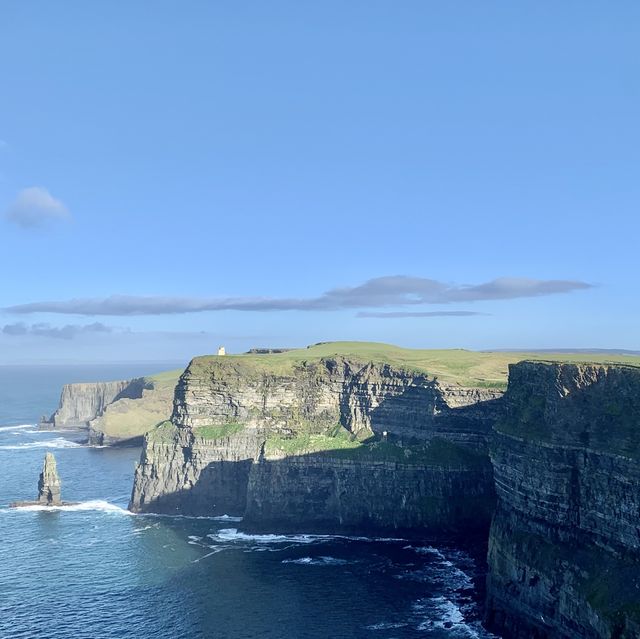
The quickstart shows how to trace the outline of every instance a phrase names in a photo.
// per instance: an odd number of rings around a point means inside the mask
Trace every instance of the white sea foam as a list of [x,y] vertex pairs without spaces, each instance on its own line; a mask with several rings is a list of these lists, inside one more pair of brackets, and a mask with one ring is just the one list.
[[[240,532],[237,528],[220,529],[217,533],[212,533],[206,536],[215,541],[229,542],[250,543],[261,545],[280,544],[303,544],[322,543],[334,540],[338,540],[368,542],[390,542],[403,541],[402,539],[353,536],[342,535],[320,534],[252,534]],[[229,517],[226,521],[233,521]],[[219,519],[215,517],[210,519]]]
[[21,425],[5,426],[0,426],[0,432],[9,431],[13,431],[17,429],[26,429],[28,428],[35,429],[35,425],[33,424],[19,424]]
[[466,553],[459,550],[440,550],[431,546],[416,547],[408,546],[404,549],[411,549],[422,555],[428,555],[435,560],[419,570],[407,572],[397,577],[431,582],[439,585],[443,595],[421,599],[412,604],[418,631],[429,631],[435,629],[446,630],[453,637],[464,639],[487,639],[496,637],[483,629],[478,620],[477,607],[469,592],[473,589],[473,575],[475,571],[475,561]]
[[[140,528],[136,528],[133,532],[134,535],[139,535],[143,533],[144,531],[155,528],[157,526],[152,525],[148,525]],[[129,513],[132,514],[134,513]]]
[[249,542],[259,544],[274,544],[291,543],[308,544],[320,541],[324,541],[334,538],[328,535],[314,535],[306,534],[294,535],[272,534],[251,534],[239,532],[236,528],[229,528],[227,529],[221,529],[216,533],[209,534],[208,537],[215,541],[232,542]]
[[467,639],[479,639],[483,637],[494,637],[490,633],[486,633],[482,628],[475,623],[467,623],[460,607],[453,601],[444,596],[440,596],[424,600],[420,600],[414,604],[414,609],[417,613],[426,615],[426,619],[418,624],[417,629],[421,631],[427,631],[435,628],[448,630],[455,634],[451,636]]
[[66,448],[77,448],[82,447],[82,444],[59,437],[49,440],[42,440],[30,442],[25,442],[20,444],[0,445],[0,450],[16,450],[40,448],[53,448],[57,449]]
[[99,511],[109,513],[119,514],[128,516],[133,514],[131,512],[119,506],[103,500],[90,500],[88,501],[58,506],[47,506],[35,504],[18,507],[6,510],[27,512],[32,511],[43,511],[47,512],[64,511]]
[[231,516],[226,514],[222,514],[224,515],[210,517],[212,520],[219,521],[224,521],[234,523],[241,522],[243,519],[243,517],[235,516]]
[[350,563],[346,560],[327,556],[321,556],[316,558],[308,557],[304,557],[297,559],[287,559],[282,561],[281,563],[286,564],[309,565],[320,566],[343,565]]
[[436,625],[443,627],[450,624],[460,624],[464,622],[464,616],[461,610],[456,604],[445,597],[442,596],[433,598],[432,602],[435,608],[441,616],[441,621],[436,622]]

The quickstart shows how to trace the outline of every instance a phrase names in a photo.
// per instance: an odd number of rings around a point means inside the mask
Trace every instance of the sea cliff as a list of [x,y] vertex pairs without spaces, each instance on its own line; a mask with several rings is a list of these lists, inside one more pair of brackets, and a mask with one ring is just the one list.
[[389,364],[365,362],[346,357],[317,357],[291,362],[257,357],[195,358],[178,381],[172,419],[147,435],[140,464],[136,471],[131,510],[191,514],[231,514],[244,516],[247,527],[342,529],[363,527],[457,531],[487,528],[494,502],[492,472],[487,452],[487,442],[502,392],[494,389],[466,388],[452,384],[442,384],[423,372],[398,369]]
[[156,425],[171,416],[174,390],[180,371],[172,371],[152,376],[117,381],[67,384],[63,386],[58,408],[48,419],[43,419],[40,424],[40,429],[82,429],[88,431],[88,443],[93,445],[134,444],[141,444],[143,435]]
[[[516,639],[626,639],[640,636],[640,368],[638,359],[588,364],[584,355],[561,354],[558,361],[510,361],[507,393],[500,389],[499,371],[481,354],[474,354],[474,373],[460,364],[468,354],[453,352],[447,371],[443,354],[384,358],[379,350],[368,360],[344,352],[329,354],[329,347],[304,353],[195,358],[177,383],[171,417],[146,435],[140,463],[136,470],[130,508],[135,511],[200,515],[239,515],[245,528],[324,530],[401,530],[422,535],[461,533],[483,535],[489,542],[486,623],[503,636]],[[438,376],[428,371],[433,361],[440,367]]]
[[491,451],[498,503],[490,534],[487,620],[490,626],[513,638],[628,638],[640,636],[640,368],[628,366],[522,362],[511,366],[503,416],[497,421]]

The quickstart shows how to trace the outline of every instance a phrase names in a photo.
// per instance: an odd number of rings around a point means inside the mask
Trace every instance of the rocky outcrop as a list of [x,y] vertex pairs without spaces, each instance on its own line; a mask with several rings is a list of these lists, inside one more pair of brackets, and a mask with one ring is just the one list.
[[310,526],[328,528],[420,528],[438,531],[487,527],[494,500],[492,474],[486,448],[501,392],[444,385],[422,373],[397,369],[387,364],[364,363],[341,357],[304,361],[288,366],[277,366],[267,357],[250,360],[239,358],[196,358],[177,384],[172,419],[148,434],[135,478],[130,509],[138,511],[245,515],[245,525],[286,528]]
[[71,428],[88,430],[88,444],[100,446],[122,444],[142,444],[142,436],[157,424],[165,420],[171,415],[175,383],[178,378],[179,372],[162,374],[155,376],[122,381],[68,384],[63,387],[59,407],[49,419],[41,422],[40,429],[58,429]]
[[628,638],[640,636],[640,368],[617,365],[598,365],[525,362],[511,366],[504,415],[497,423],[491,454],[494,468],[498,505],[490,532],[487,619],[490,626],[513,638]]
[[17,508],[38,506],[39,507],[55,507],[74,504],[71,502],[63,502],[61,499],[61,482],[57,470],[56,460],[52,453],[47,452],[44,461],[43,468],[39,476],[38,485],[38,495],[36,501],[21,501],[10,503],[10,508]]
[[38,486],[38,503],[47,506],[54,506],[61,505],[61,483],[58,475],[55,457],[52,453],[47,452],[45,458],[42,471],[39,477]]

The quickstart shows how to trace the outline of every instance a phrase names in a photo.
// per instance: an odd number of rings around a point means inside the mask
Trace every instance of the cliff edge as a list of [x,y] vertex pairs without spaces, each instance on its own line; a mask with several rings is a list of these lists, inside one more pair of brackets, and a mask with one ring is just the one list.
[[336,529],[386,528],[427,530],[440,532],[487,528],[494,504],[492,472],[486,446],[502,393],[499,389],[471,388],[441,382],[424,372],[345,356],[315,357],[311,351],[306,358],[275,355],[195,358],[177,383],[172,419],[147,434],[136,474],[130,507],[134,511],[203,515],[226,514],[244,516],[244,524],[250,527]]

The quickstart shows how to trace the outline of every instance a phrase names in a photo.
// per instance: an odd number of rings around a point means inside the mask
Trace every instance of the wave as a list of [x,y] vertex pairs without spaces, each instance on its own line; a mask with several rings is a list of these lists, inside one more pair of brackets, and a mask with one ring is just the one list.
[[108,513],[112,513],[130,516],[132,513],[124,508],[103,500],[90,500],[88,501],[58,506],[47,506],[35,504],[31,505],[21,506],[15,508],[3,509],[3,512],[18,511],[26,512],[43,511],[47,512],[62,511],[69,511],[73,512],[84,511],[99,511]]
[[[240,532],[237,528],[225,528],[217,531],[217,533],[212,533],[206,536],[216,542],[233,543],[237,542],[252,543],[260,545],[279,544],[305,544],[322,543],[335,540],[355,541],[364,542],[393,542],[404,541],[403,539],[378,537],[348,536],[349,535],[315,534],[306,533],[294,534],[253,534]],[[228,517],[225,521],[233,521],[235,518]],[[217,516],[210,519],[219,520]]]
[[239,532],[237,528],[230,528],[226,529],[221,529],[216,533],[211,533],[206,536],[215,541],[230,542],[250,542],[258,544],[270,544],[293,543],[308,544],[333,538],[328,535],[319,535],[303,534],[295,535],[273,534],[251,534]]
[[0,450],[15,450],[41,448],[76,448],[83,447],[83,445],[73,441],[65,439],[61,437],[58,437],[50,440],[42,440],[18,444],[0,445]]
[[218,516],[212,516],[210,519],[217,521],[224,521],[236,523],[237,522],[241,522],[243,519],[243,517],[237,516],[232,516],[225,514]]
[[35,429],[36,425],[34,424],[18,424],[20,425],[6,426],[0,426],[0,432],[11,431],[13,431],[17,429],[23,429],[30,428]]
[[316,558],[308,557],[304,557],[297,559],[285,559],[280,563],[286,564],[309,565],[323,566],[342,565],[349,563],[347,560],[326,556],[321,556]]

